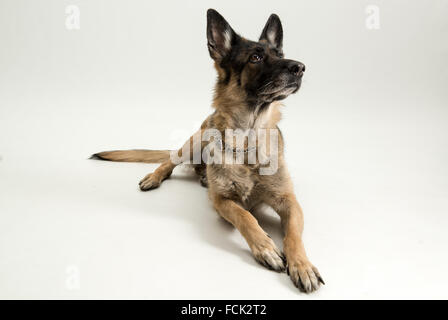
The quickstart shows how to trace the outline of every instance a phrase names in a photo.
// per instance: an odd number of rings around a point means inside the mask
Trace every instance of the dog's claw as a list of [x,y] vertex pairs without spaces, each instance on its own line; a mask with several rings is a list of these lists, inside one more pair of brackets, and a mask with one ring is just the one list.
[[281,256],[281,258],[285,266],[285,269],[287,265],[287,261],[286,257],[282,251]]
[[324,285],[325,285],[325,283],[319,272],[317,268],[313,266],[312,269],[318,280],[318,281]]
[[306,293],[306,291],[303,285],[303,284],[300,279],[295,283],[295,286],[302,292]]

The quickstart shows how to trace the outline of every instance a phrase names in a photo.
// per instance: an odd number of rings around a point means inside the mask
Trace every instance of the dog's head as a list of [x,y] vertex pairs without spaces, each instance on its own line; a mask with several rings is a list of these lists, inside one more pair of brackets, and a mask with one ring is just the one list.
[[258,42],[250,41],[236,34],[226,20],[216,10],[211,9],[207,10],[207,32],[208,48],[210,55],[214,60],[218,73],[218,84],[226,85],[231,82],[237,85],[238,89],[242,91],[247,100],[251,103],[261,104],[281,100],[298,91],[305,68],[304,64],[293,60],[285,59],[282,51],[283,31],[279,17],[273,13],[269,18],[262,32]]

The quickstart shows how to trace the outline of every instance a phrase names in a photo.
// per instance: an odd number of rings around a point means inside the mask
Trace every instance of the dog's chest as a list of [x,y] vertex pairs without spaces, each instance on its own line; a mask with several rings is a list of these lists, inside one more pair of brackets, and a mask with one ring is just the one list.
[[222,195],[233,199],[237,199],[244,203],[251,197],[255,187],[259,182],[259,178],[258,169],[254,167],[245,165],[234,165],[209,165],[207,168],[207,177],[210,185],[213,185],[213,189]]

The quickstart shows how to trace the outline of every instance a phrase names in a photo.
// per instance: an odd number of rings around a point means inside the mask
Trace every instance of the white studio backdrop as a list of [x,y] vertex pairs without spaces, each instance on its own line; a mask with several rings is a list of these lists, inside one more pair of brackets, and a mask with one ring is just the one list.
[[[448,1],[412,1],[397,0],[291,1],[113,1],[1,0],[0,11],[0,298],[234,298],[306,299],[313,298],[446,298],[447,269],[448,122],[448,41]],[[286,142],[286,158],[305,217],[305,246],[328,284],[309,297],[297,292],[286,276],[266,271],[255,263],[241,235],[220,220],[207,200],[206,192],[189,173],[180,169],[159,189],[149,193],[138,192],[137,182],[156,167],[152,165],[94,162],[85,160],[96,151],[124,148],[178,148],[210,112],[215,72],[206,47],[206,10],[211,7],[219,11],[239,34],[256,40],[270,14],[277,13],[283,22],[285,56],[306,63],[306,72],[301,90],[286,100],[281,126]],[[261,225],[281,244],[278,218],[270,211],[260,218]]]

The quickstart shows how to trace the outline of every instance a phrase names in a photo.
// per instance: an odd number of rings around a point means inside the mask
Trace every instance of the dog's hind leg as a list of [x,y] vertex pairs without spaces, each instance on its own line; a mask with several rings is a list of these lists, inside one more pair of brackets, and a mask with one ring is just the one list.
[[163,180],[167,179],[171,174],[173,170],[176,166],[171,160],[168,160],[160,165],[154,172],[147,175],[139,182],[139,186],[142,191],[145,191],[153,189],[159,187]]
[[174,162],[172,157],[162,163],[154,172],[147,175],[139,182],[139,186],[142,191],[147,191],[159,187],[162,182],[169,177],[176,166],[182,163],[193,160],[194,151],[195,152],[199,151],[202,152],[202,146],[197,146],[197,144],[202,144],[201,139],[202,130],[198,130],[194,135],[189,138],[182,148],[177,151],[177,158]]

